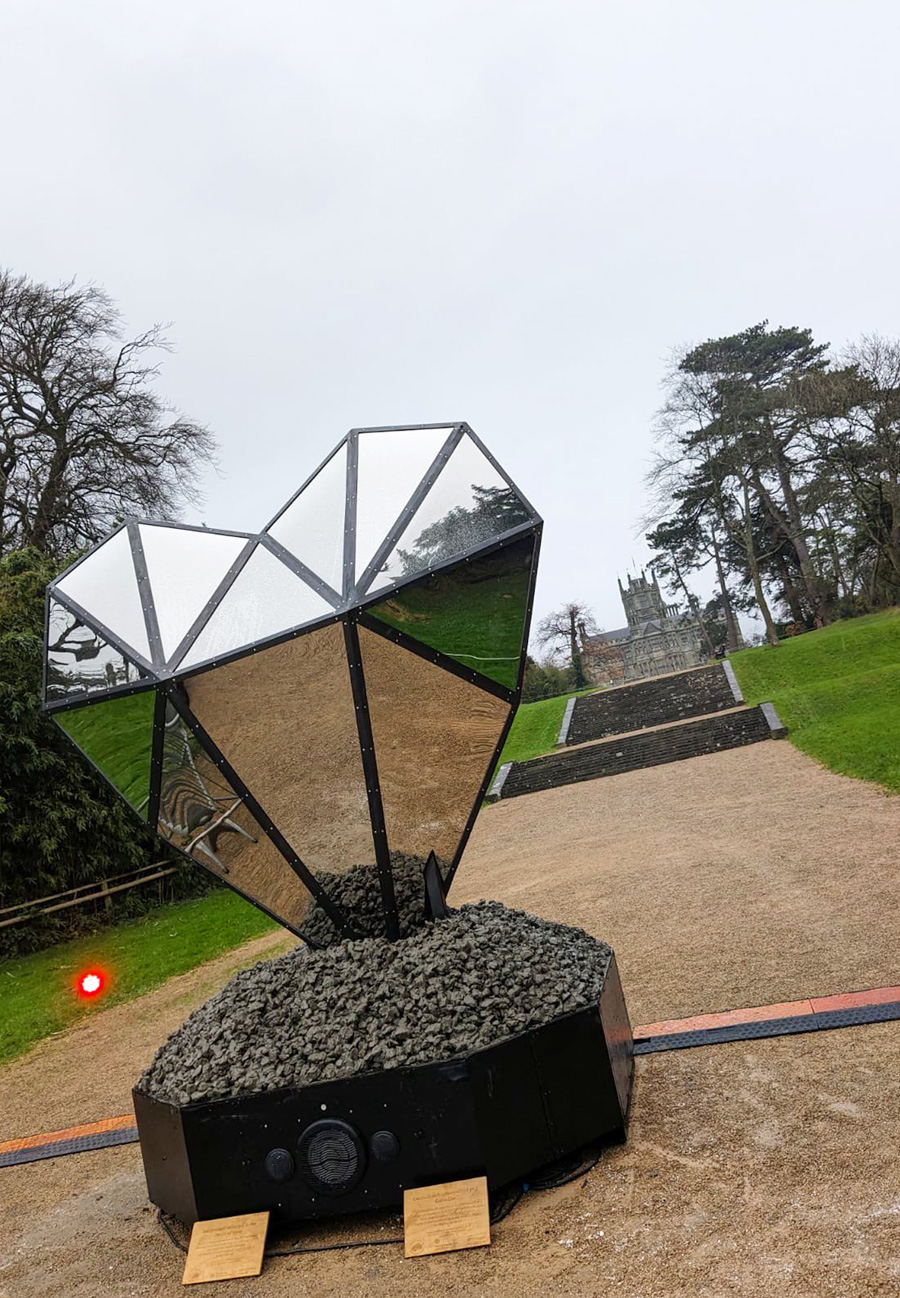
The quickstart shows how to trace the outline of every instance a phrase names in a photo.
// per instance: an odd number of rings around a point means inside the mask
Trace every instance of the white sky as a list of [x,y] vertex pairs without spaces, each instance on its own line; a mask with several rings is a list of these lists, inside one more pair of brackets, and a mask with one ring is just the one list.
[[350,426],[468,419],[547,520],[535,616],[570,598],[589,602],[607,628],[623,622],[614,577],[647,553],[636,533],[660,380],[672,346],[739,329],[760,320],[810,326],[819,340],[838,344],[865,331],[898,332],[898,5],[895,0],[644,0],[639,5],[599,0],[332,0],[230,4],[200,0],[6,0],[0,9],[2,152],[0,264],[51,283],[72,276],[101,283],[119,301],[131,329],[169,320],[177,354],[165,360],[160,390],[220,438],[223,477],[210,476],[202,518],[212,526],[259,528]]

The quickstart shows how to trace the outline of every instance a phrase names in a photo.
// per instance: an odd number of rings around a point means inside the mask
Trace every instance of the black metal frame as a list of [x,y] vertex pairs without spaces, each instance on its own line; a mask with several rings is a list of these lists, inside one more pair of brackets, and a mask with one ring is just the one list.
[[138,524],[129,520],[127,527],[149,646],[154,669],[158,671],[165,668],[165,659],[158,619],[152,592],[145,554]]
[[[354,936],[351,924],[267,815],[192,712],[185,684],[193,677],[334,624],[342,625],[387,936],[399,936],[397,909],[358,632],[359,625],[510,705],[490,762],[467,817],[443,887],[449,889],[520,702],[543,522],[518,488],[464,421],[437,424],[351,429],[261,533],[255,534],[130,519],[92,548],[48,587],[44,630],[49,627],[51,600],[57,600],[146,676],[138,682],[57,699],[46,699],[47,660],[44,665],[45,711],[52,715],[136,692],[157,690],[147,818],[153,826],[158,820],[166,701],[170,701],[212,761],[220,768],[257,822],[343,934]],[[372,616],[368,610],[428,577],[452,569],[474,557],[483,558],[529,536],[534,540],[516,683],[512,689]],[[528,520],[441,562],[371,589],[379,572],[458,446],[468,436],[529,513]],[[320,597],[329,610],[301,624],[183,668],[181,664],[260,545]],[[246,541],[170,657],[165,657],[140,531],[140,524],[242,538]],[[359,436],[385,432],[445,429],[449,430],[444,442],[362,572],[356,575],[356,521]],[[343,589],[338,593],[268,532],[346,443],[347,449],[343,528]],[[127,529],[152,661],[146,658],[59,588],[71,572],[121,529]],[[183,852],[195,865],[204,863]]]
[[356,717],[361,756],[365,777],[368,805],[388,940],[395,940],[399,935],[399,924],[390,861],[390,850],[388,844],[377,766],[377,762],[368,705],[363,666],[356,621],[349,618],[343,625],[345,645]]

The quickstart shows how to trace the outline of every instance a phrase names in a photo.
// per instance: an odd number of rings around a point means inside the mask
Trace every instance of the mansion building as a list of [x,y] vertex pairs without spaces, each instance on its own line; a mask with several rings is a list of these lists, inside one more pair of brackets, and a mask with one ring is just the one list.
[[650,582],[643,571],[639,577],[628,577],[627,589],[617,582],[628,622],[625,627],[592,635],[582,633],[582,657],[586,676],[595,685],[615,685],[702,665],[709,660],[710,654],[698,619],[694,614],[681,612],[676,604],[665,604],[655,574]]

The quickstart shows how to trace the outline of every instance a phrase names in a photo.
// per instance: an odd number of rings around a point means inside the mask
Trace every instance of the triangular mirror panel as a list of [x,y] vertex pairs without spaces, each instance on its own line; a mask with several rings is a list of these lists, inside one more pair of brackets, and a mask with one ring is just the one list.
[[494,758],[496,747],[512,705],[451,674],[361,625],[359,635],[389,851],[424,862],[433,849],[445,874],[458,847],[481,786]]
[[155,691],[147,690],[139,693],[98,701],[87,706],[56,713],[54,719],[134,809],[146,817],[149,802],[154,712],[156,697]]
[[148,679],[147,673],[116,647],[112,645],[80,615],[71,611],[51,596],[49,612],[47,642],[45,654],[46,668],[45,699],[49,702],[104,692]]
[[372,593],[387,584],[429,569],[490,541],[508,530],[532,521],[530,510],[467,434],[456,447],[396,545],[370,586]]
[[358,440],[358,479],[356,513],[356,578],[360,577],[404,509],[452,430],[452,425],[436,429],[410,429],[360,433]]
[[177,668],[181,670],[277,635],[331,613],[333,608],[305,582],[263,546],[259,544],[223,597],[221,602]]
[[184,680],[191,712],[306,866],[330,894],[337,892],[344,874],[375,871],[374,843],[342,625],[332,624]]
[[297,497],[267,529],[269,535],[283,546],[340,595],[342,588],[347,451],[344,442]]
[[142,524],[139,529],[165,659],[170,658],[247,543],[247,538],[208,531]]

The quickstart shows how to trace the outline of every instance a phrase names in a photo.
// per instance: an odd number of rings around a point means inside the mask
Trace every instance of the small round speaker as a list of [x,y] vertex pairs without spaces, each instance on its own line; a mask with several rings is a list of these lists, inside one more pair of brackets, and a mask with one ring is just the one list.
[[366,1150],[361,1136],[351,1124],[339,1119],[324,1119],[315,1122],[305,1129],[298,1141],[298,1169],[311,1188],[332,1195],[346,1194],[357,1185],[365,1172]]
[[381,1162],[393,1161],[398,1155],[400,1151],[399,1141],[394,1133],[388,1130],[382,1130],[374,1133],[370,1141],[370,1151],[374,1159]]
[[265,1159],[265,1170],[270,1179],[279,1182],[287,1181],[294,1174],[294,1159],[288,1150],[281,1148],[275,1148],[268,1153]]

